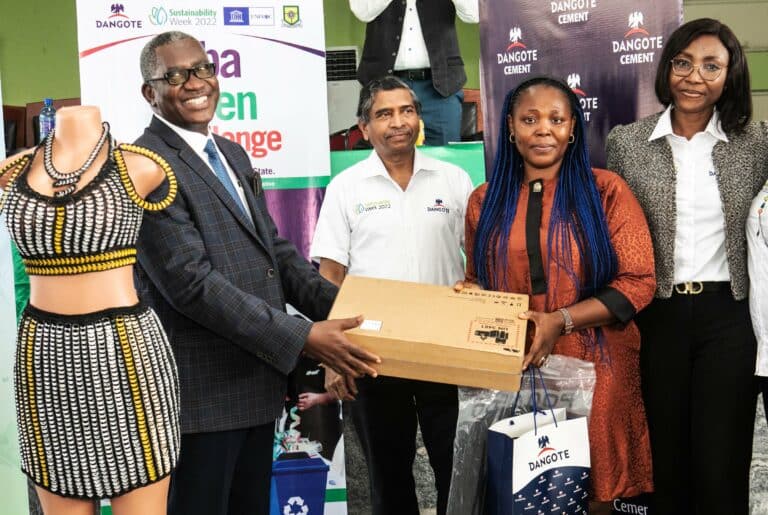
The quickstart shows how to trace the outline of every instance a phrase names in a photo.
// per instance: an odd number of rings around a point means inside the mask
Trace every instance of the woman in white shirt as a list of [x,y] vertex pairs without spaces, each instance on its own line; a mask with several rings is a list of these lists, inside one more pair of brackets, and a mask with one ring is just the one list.
[[682,25],[669,37],[659,61],[655,86],[658,100],[667,107],[664,112],[612,130],[607,141],[608,166],[623,176],[637,197],[648,220],[654,247],[657,287],[654,301],[635,318],[641,331],[641,379],[651,438],[655,493],[655,514],[747,514],[749,473],[757,391],[754,370],[756,344],[749,317],[745,226],[749,205],[768,175],[768,126],[749,122],[752,110],[747,63],[739,41],[728,27],[713,19],[697,19]]

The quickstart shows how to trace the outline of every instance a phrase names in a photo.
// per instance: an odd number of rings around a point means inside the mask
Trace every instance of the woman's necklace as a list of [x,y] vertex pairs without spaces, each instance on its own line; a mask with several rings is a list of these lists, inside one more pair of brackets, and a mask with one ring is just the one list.
[[53,181],[53,187],[62,189],[54,192],[54,197],[62,197],[70,194],[75,191],[76,186],[84,172],[90,168],[106,141],[109,133],[109,125],[106,121],[102,123],[102,133],[98,141],[83,165],[79,169],[69,172],[61,172],[56,169],[53,163],[52,158],[53,141],[55,129],[48,136],[45,141],[44,150],[44,170]]

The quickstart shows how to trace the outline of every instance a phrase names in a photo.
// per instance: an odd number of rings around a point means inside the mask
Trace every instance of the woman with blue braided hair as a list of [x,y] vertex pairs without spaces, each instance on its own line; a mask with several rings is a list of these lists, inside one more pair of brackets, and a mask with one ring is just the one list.
[[476,189],[470,197],[466,216],[467,282],[488,289],[530,294],[530,311],[520,315],[530,321],[524,366],[544,367],[551,352],[594,362],[597,378],[589,427],[593,487],[590,513],[610,513],[610,500],[652,491],[651,457],[648,431],[640,389],[639,366],[640,335],[632,319],[652,298],[655,286],[652,244],[644,214],[626,183],[611,171],[590,168],[583,116],[578,100],[568,86],[557,80],[543,77],[526,80],[506,96],[494,167],[489,182]]

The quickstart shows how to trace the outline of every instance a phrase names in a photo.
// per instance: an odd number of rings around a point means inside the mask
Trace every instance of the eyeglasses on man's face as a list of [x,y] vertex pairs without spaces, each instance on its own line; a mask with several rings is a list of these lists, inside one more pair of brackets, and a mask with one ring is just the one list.
[[162,77],[150,78],[146,82],[161,80],[165,80],[169,84],[174,86],[184,84],[188,81],[191,74],[200,79],[207,79],[213,77],[216,71],[215,63],[203,63],[187,69],[171,69],[164,73]]
[[674,75],[682,77],[687,77],[693,73],[694,69],[698,69],[698,72],[701,78],[706,81],[712,81],[716,80],[727,66],[722,66],[714,62],[706,62],[699,65],[694,65],[690,60],[683,58],[674,58],[671,60],[672,66],[672,71]]

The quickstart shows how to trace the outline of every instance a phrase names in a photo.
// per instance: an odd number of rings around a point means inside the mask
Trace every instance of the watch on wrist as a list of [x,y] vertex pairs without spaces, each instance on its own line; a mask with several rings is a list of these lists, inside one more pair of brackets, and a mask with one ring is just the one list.
[[569,312],[566,308],[559,308],[558,310],[562,316],[564,321],[564,326],[561,332],[561,335],[567,335],[571,334],[574,328],[574,324],[571,316]]

